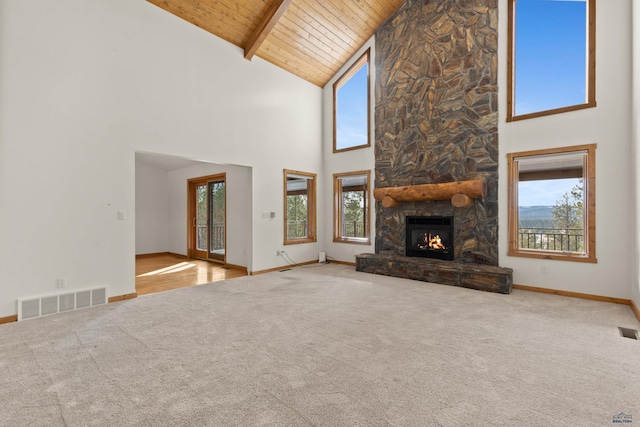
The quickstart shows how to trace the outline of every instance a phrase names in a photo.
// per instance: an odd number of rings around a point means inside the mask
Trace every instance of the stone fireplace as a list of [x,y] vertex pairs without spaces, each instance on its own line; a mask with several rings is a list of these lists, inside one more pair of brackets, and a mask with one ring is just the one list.
[[[498,268],[498,132],[497,43],[498,17],[497,0],[406,0],[376,33],[375,132],[375,174],[376,220],[375,253],[356,257],[358,270],[509,293],[511,289],[511,270]],[[408,218],[437,217],[451,218],[450,252],[446,260],[408,256],[413,254]],[[499,283],[479,284],[486,276],[470,285],[460,280],[461,275],[480,273],[500,276]],[[468,183],[480,183],[481,191],[473,194],[458,190]]]

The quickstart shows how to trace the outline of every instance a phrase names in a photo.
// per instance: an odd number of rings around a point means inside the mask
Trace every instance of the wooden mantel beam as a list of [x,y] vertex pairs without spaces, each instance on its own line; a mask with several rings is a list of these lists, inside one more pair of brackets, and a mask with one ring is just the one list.
[[400,202],[414,201],[445,200],[450,199],[453,205],[457,207],[466,207],[471,205],[472,199],[485,197],[485,182],[481,180],[467,180],[447,183],[414,185],[410,186],[378,188],[374,189],[374,198],[382,202],[383,207],[395,207]]
[[250,61],[270,32],[284,13],[292,0],[276,0],[267,13],[264,19],[249,39],[244,49],[244,58]]

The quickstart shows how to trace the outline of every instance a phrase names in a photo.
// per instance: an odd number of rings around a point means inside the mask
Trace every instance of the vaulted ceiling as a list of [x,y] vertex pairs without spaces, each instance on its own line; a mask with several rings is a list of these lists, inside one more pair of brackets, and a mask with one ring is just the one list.
[[147,0],[155,5],[243,49],[245,58],[250,59],[255,55],[284,69],[320,87],[324,86],[346,61],[373,35],[375,31],[397,8],[404,0]]

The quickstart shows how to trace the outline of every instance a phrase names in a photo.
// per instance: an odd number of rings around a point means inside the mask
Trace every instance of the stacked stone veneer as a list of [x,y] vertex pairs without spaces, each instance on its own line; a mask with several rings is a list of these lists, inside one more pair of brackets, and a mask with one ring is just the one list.
[[497,0],[406,0],[389,20],[376,32],[375,143],[375,187],[384,187],[449,182],[476,179],[486,180],[488,192],[483,200],[477,198],[469,208],[454,208],[449,201],[430,201],[404,202],[394,208],[383,208],[380,202],[376,202],[376,230],[375,245],[377,254],[405,256],[405,215],[441,215],[454,217],[454,257],[457,262],[498,265],[498,207],[497,203],[498,149],[497,33],[498,25]]
[[[376,201],[376,254],[363,254],[356,257],[356,270],[510,294],[512,286],[512,270],[498,267],[498,207],[497,203],[498,149],[497,31],[498,27],[497,0],[405,0],[398,10],[376,33],[375,146],[375,184],[376,188],[439,183],[479,179],[486,182],[486,196],[482,199],[475,199],[470,207],[456,208],[448,201],[428,201],[400,202],[397,207],[385,208]],[[454,262],[405,257],[405,219],[407,215],[454,216]]]

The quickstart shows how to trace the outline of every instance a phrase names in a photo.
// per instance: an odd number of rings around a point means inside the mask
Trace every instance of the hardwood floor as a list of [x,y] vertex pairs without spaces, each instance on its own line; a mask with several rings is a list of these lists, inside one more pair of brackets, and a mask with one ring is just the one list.
[[239,277],[247,275],[245,271],[238,269],[226,267],[220,264],[193,259],[173,254],[166,253],[136,256],[136,290],[138,295],[142,295],[217,281]]

